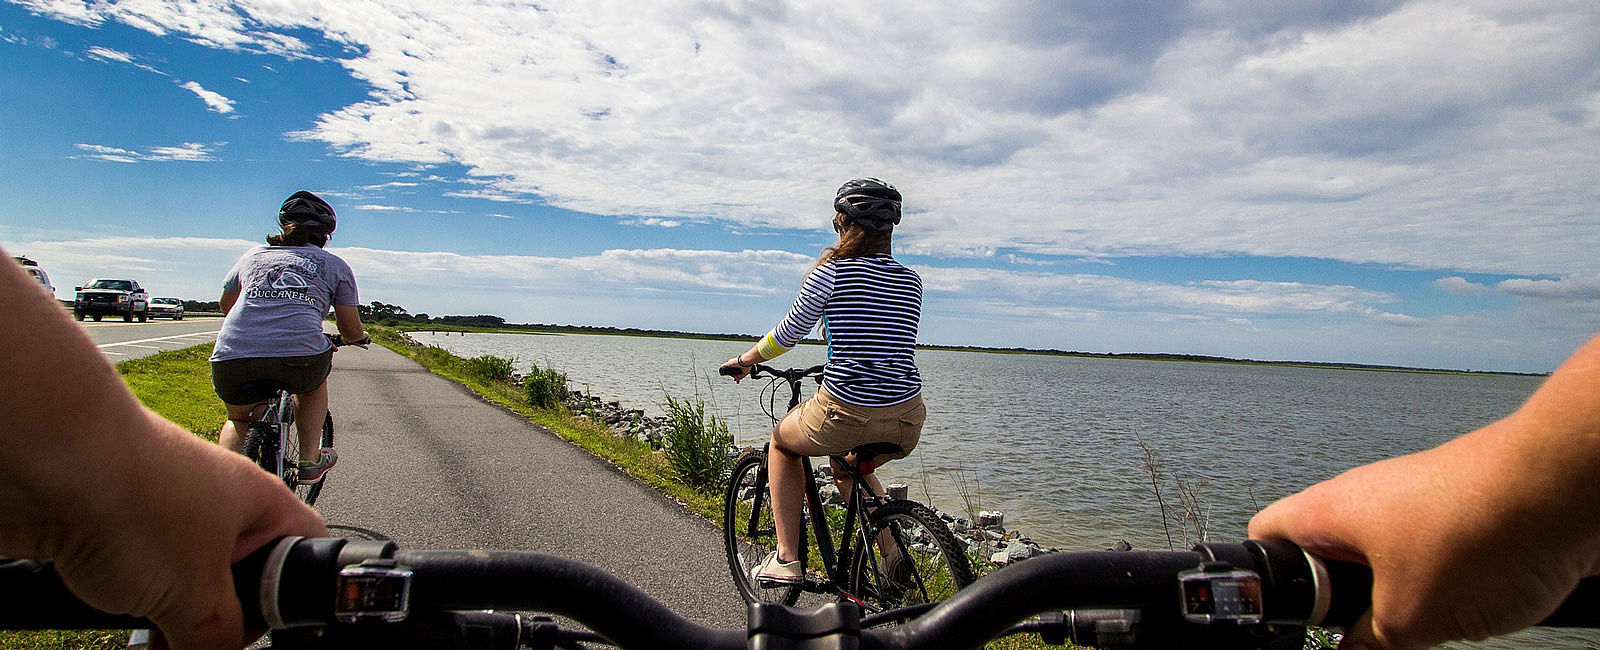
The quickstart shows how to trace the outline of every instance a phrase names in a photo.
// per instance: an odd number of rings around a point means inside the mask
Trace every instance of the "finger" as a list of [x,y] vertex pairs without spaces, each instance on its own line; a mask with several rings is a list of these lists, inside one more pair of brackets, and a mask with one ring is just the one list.
[[231,575],[224,571],[222,583],[223,591],[213,594],[211,610],[192,621],[180,620],[175,621],[155,620],[165,646],[174,650],[195,650],[234,649],[243,647],[243,629],[241,607],[234,593]]
[[1377,643],[1375,631],[1372,626],[1372,617],[1370,609],[1365,612],[1350,626],[1345,629],[1345,633],[1338,646],[1338,650],[1379,650],[1384,647]]

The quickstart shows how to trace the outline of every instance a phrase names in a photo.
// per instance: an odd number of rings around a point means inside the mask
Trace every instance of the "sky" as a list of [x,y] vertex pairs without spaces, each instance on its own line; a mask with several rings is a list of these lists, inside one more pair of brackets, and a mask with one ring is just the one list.
[[906,197],[894,251],[926,284],[921,343],[1110,352],[1152,352],[1527,372],[1549,371],[1600,328],[1600,5],[1590,0],[1179,2],[953,2],[518,0],[463,2],[260,0],[0,0],[0,247],[40,262],[63,299],[90,277],[134,277],[157,295],[212,301],[232,260],[277,228],[273,213],[286,195],[305,188],[328,198],[341,218],[328,248],[352,264],[362,297],[429,314],[496,314],[514,322],[632,327],[759,335],[781,319],[814,258],[829,242],[832,192],[847,179],[873,175],[895,184]]

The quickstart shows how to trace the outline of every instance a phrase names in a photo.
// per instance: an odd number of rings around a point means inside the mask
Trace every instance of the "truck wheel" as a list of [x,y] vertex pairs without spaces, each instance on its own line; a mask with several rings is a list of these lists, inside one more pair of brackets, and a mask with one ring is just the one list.
[[137,318],[140,323],[147,322],[149,316],[148,311],[144,312],[140,312]]
[[130,311],[123,313],[122,318],[123,322],[133,322],[133,314],[130,308]]
[[81,311],[75,311],[74,314],[76,320],[81,321],[85,320],[85,313]]
[[103,315],[101,314],[94,314],[92,318],[94,322],[101,322],[102,320]]

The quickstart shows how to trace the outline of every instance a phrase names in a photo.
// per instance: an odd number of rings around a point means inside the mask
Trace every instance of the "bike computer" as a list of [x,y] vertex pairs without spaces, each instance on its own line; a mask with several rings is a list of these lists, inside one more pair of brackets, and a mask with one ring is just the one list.
[[1226,562],[1204,562],[1198,568],[1178,573],[1183,615],[1186,621],[1203,624],[1224,623],[1247,625],[1259,624],[1262,620],[1261,579],[1255,572],[1235,569]]
[[334,616],[341,624],[365,621],[399,622],[405,620],[409,611],[409,595],[413,571],[396,565],[393,559],[370,559],[356,565],[344,567],[338,577]]

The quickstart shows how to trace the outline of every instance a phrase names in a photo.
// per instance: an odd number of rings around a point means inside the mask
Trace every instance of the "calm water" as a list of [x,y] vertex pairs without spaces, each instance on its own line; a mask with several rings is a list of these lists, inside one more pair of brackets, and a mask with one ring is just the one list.
[[[1154,451],[1163,472],[1181,475],[1198,487],[1214,540],[1242,540],[1249,515],[1273,500],[1359,464],[1431,446],[1508,414],[1537,387],[1540,378],[1389,373],[919,350],[929,414],[917,453],[880,469],[883,478],[910,484],[913,496],[956,514],[971,508],[1004,511],[1008,528],[1022,531],[1043,544],[1068,549],[1102,549],[1121,539],[1146,550],[1168,547],[1138,440]],[[716,366],[749,346],[742,342],[580,335],[422,334],[413,337],[465,356],[492,354],[567,372],[573,387],[656,414],[665,396],[702,398],[727,419],[739,442],[758,443],[772,427],[761,407],[764,381],[735,384],[714,374]],[[774,361],[784,367],[822,363],[824,348],[808,344]],[[1167,484],[1162,495],[1170,509],[1176,501]]]
[[[880,477],[911,485],[911,497],[951,512],[1001,510],[1011,531],[1021,531],[1042,544],[1069,550],[1103,549],[1122,539],[1141,549],[1168,549],[1160,508],[1150,489],[1139,440],[1153,450],[1164,474],[1179,474],[1197,486],[1214,541],[1244,540],[1248,517],[1270,502],[1354,466],[1432,446],[1508,414],[1538,387],[1538,377],[1434,375],[938,351],[918,351],[929,414],[920,445],[910,458],[883,466]],[[765,381],[736,384],[714,374],[719,363],[748,348],[751,343],[592,335],[438,334],[417,331],[412,338],[468,357],[485,354],[514,358],[523,371],[532,363],[566,372],[572,387],[658,415],[665,396],[703,398],[726,420],[739,442],[760,444],[772,427],[763,410]],[[1480,644],[1446,644],[1458,648],[1600,648],[1600,634],[1536,629]],[[805,344],[768,365],[802,367],[823,362],[825,349]],[[1162,493],[1170,509],[1177,502],[1167,480]],[[1177,548],[1188,548],[1176,527]],[[779,396],[779,413],[787,404],[787,394]]]

